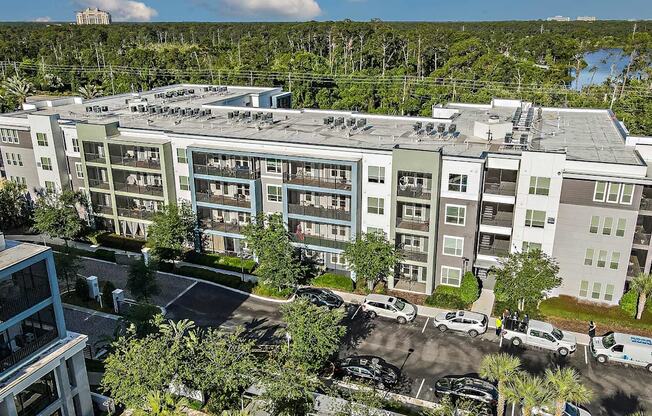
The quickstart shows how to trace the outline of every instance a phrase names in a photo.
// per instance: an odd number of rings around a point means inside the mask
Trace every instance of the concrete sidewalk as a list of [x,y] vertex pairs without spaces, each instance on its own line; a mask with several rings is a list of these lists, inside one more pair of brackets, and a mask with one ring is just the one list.
[[[35,234],[37,235],[7,235],[5,239],[28,242],[41,245],[48,244],[63,246],[65,245],[65,240],[58,238],[51,238],[44,235]],[[134,252],[102,246],[98,245],[98,246],[72,240],[68,240],[68,246],[87,251],[94,252],[99,249],[111,251],[122,254],[136,254]]]

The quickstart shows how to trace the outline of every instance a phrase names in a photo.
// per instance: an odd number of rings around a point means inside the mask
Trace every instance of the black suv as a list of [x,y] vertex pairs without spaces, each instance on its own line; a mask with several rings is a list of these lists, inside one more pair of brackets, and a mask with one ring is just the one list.
[[498,392],[495,386],[491,383],[482,379],[474,377],[461,377],[449,376],[439,379],[435,384],[435,391],[436,395],[449,395],[456,399],[460,399],[471,400],[491,405],[495,405],[498,397]]
[[343,299],[331,291],[326,289],[310,287],[306,287],[302,288],[298,288],[295,293],[297,297],[305,298],[317,306],[325,306],[330,309],[339,308],[343,303]]
[[340,378],[350,378],[374,385],[381,389],[388,388],[395,385],[399,380],[400,372],[398,368],[386,362],[382,358],[374,356],[352,356],[340,360],[335,364],[334,375]]

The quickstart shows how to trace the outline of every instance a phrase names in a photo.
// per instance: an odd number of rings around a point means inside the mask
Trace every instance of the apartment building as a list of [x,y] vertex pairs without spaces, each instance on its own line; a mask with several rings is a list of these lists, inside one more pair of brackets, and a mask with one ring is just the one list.
[[111,16],[109,12],[104,11],[97,8],[87,8],[83,10],[76,12],[76,21],[77,25],[82,25],[99,24],[106,25],[111,24]]
[[[199,218],[197,247],[207,251],[238,253],[244,249],[242,227],[259,213],[281,213],[296,245],[326,269],[347,272],[342,253],[346,243],[363,232],[383,232],[404,256],[389,285],[392,289],[429,294],[439,285],[459,285],[465,271],[474,272],[490,290],[495,284],[491,271],[502,255],[537,248],[558,260],[564,284],[553,292],[609,304],[618,302],[630,277],[651,267],[652,185],[646,161],[652,159],[652,139],[628,137],[626,129],[609,110],[546,108],[516,100],[495,99],[484,105],[456,103],[433,107],[431,117],[384,116],[342,111],[291,109],[291,95],[278,88],[265,88],[199,85],[174,85],[153,90],[85,101],[75,98],[29,104],[22,112],[0,116],[0,129],[13,130],[0,145],[8,177],[22,175],[30,187],[49,187],[81,189],[90,194],[96,226],[127,235],[146,238],[150,215],[166,203],[188,200]],[[36,165],[36,172],[28,176],[26,166],[14,165],[11,154],[23,141],[22,160]],[[49,156],[52,175],[41,167]]]
[[47,247],[4,240],[0,233],[0,416],[38,415],[83,416],[93,415],[93,411],[83,352],[87,340],[86,336],[66,331],[52,251]]

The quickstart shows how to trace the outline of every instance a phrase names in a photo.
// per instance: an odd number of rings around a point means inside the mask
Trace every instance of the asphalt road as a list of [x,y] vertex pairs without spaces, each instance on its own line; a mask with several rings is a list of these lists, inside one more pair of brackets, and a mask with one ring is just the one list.
[[[595,392],[595,400],[587,407],[594,416],[613,416],[628,415],[638,410],[652,411],[652,375],[644,369],[632,368],[616,365],[598,365],[582,345],[570,358],[562,359],[551,353],[532,349],[517,349],[507,345],[500,346],[497,338],[492,333],[473,339],[464,335],[452,333],[441,333],[432,325],[432,321],[421,317],[406,325],[400,325],[393,321],[378,318],[371,320],[350,306],[347,321],[349,331],[342,347],[341,355],[356,354],[371,354],[380,356],[402,369],[403,379],[396,391],[427,400],[435,400],[432,388],[436,380],[442,376],[476,374],[483,356],[502,351],[507,351],[521,358],[524,369],[537,375],[557,365],[575,367],[581,375],[583,382]],[[257,299],[225,290],[205,283],[197,283],[166,307],[170,319],[191,319],[201,326],[224,326],[228,328],[241,325],[266,340],[282,334],[279,304]]]

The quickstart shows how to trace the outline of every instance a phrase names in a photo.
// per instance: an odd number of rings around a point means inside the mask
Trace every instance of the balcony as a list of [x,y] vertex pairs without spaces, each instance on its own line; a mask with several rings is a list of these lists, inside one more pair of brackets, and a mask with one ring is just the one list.
[[643,196],[641,199],[640,206],[640,210],[645,211],[652,211],[652,198],[650,198]]
[[633,239],[633,244],[636,245],[643,245],[647,246],[650,244],[650,240],[652,236],[652,233],[648,233],[643,229],[637,229],[634,234]]
[[396,223],[396,228],[404,229],[409,230],[413,230],[425,232],[429,232],[429,221],[414,218],[410,218],[398,217]]
[[507,196],[515,196],[516,194],[517,171],[498,169],[488,169],[485,176],[484,187],[484,193]]
[[118,165],[132,167],[152,169],[160,169],[161,164],[160,159],[156,158],[141,158],[134,156],[117,156],[111,155],[110,161],[112,165]]
[[209,192],[196,192],[195,195],[198,202],[210,203],[215,204],[232,206],[236,207],[249,208],[251,207],[251,201],[250,197],[242,194],[236,194],[232,196],[211,193]]
[[418,262],[427,263],[428,257],[428,253],[420,251],[407,249],[404,248],[399,250],[400,255],[406,260],[409,260]]
[[513,206],[509,204],[501,204],[484,202],[482,206],[481,224],[486,225],[512,228],[513,223]]
[[247,224],[239,223],[236,221],[230,222],[226,222],[222,220],[215,220],[207,218],[199,218],[199,225],[202,229],[234,234],[243,234],[244,229]]
[[424,189],[420,187],[416,186],[407,186],[397,185],[397,196],[412,198],[424,200],[430,200],[432,195],[430,189]]
[[286,174],[284,176],[284,182],[286,183],[304,186],[343,190],[350,191],[352,188],[350,179],[338,177],[332,178],[301,174]]
[[398,182],[397,187],[397,196],[426,200],[431,200],[432,175],[430,173],[426,173],[410,171],[404,171],[402,170],[397,173]]
[[351,212],[337,208],[317,206],[294,204],[288,203],[288,213],[291,214],[300,215],[345,221],[351,221]]
[[193,164],[193,170],[195,174],[209,175],[212,176],[245,179],[253,180],[260,178],[260,172],[252,170],[250,168],[242,166],[232,167],[216,165],[209,165]]
[[12,285],[13,281],[5,281],[0,284],[0,321],[5,321],[35,305],[51,296],[50,286],[46,275],[37,285],[26,288],[19,287]]
[[88,179],[90,188],[101,189],[107,190],[111,187],[108,181],[104,181],[99,179]]
[[155,196],[163,196],[164,194],[163,187],[155,185],[142,185],[132,184],[121,182],[114,182],[114,187],[115,191],[122,192],[126,192],[136,194],[148,195]]
[[90,152],[85,152],[84,154],[86,162],[87,163],[100,163],[105,164],[106,162],[106,158],[105,154],[96,153]]
[[144,220],[152,220],[153,217],[156,211],[145,209],[147,208],[122,208],[118,207],[118,215],[122,217]]
[[422,293],[426,293],[426,283],[421,282],[411,279],[407,277],[398,277],[394,279],[394,290],[413,292]]
[[3,372],[18,364],[45,346],[49,344],[58,338],[58,332],[54,329],[45,330],[40,329],[33,332],[28,332],[18,335],[15,339],[10,342],[8,352],[4,350],[0,350],[0,372]]
[[94,204],[93,207],[93,212],[96,214],[102,214],[113,215],[113,211],[112,207],[108,205],[104,205]]
[[337,240],[329,239],[324,237],[298,233],[293,235],[293,239],[296,243],[315,246],[331,248],[344,250],[349,240]]
[[496,257],[503,257],[509,255],[510,251],[510,241],[506,238],[504,239],[494,235],[488,234],[481,234],[480,239],[478,251],[479,254],[484,255]]

